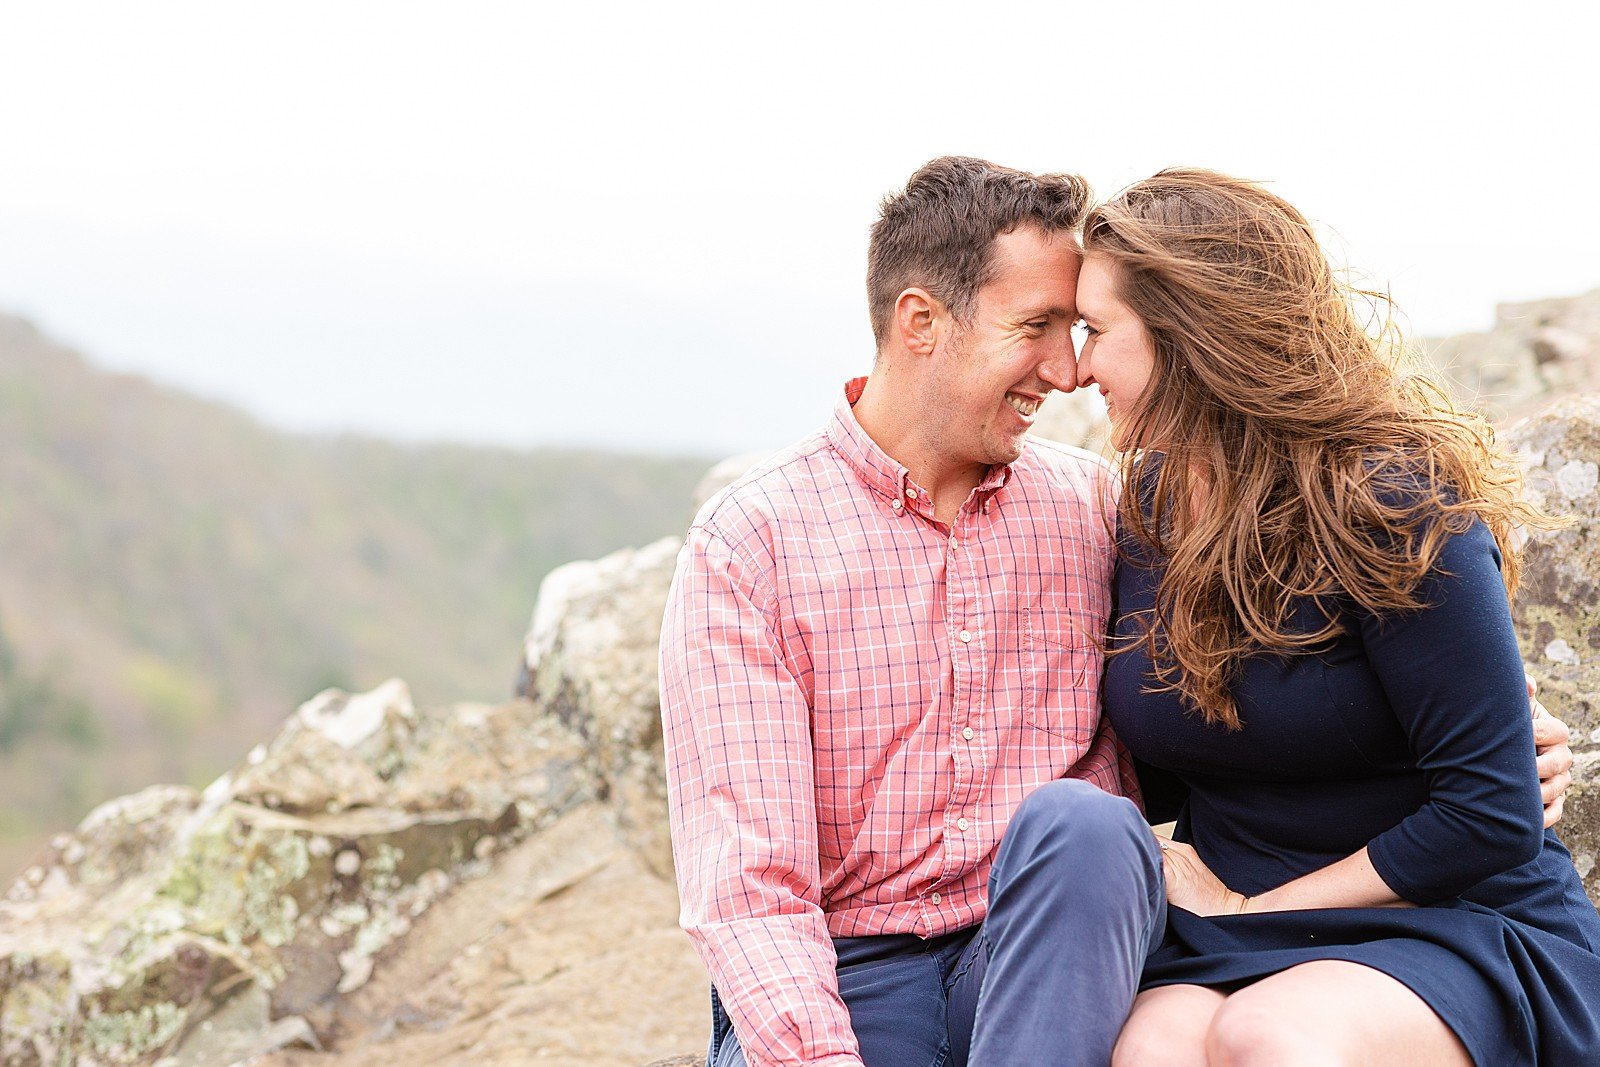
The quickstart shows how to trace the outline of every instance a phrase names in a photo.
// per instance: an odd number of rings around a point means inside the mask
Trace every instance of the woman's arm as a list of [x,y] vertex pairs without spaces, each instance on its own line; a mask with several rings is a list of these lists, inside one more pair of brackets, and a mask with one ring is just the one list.
[[1436,567],[1417,593],[1426,606],[1416,611],[1360,620],[1367,656],[1410,742],[1417,768],[1426,776],[1428,796],[1420,808],[1349,857],[1248,900],[1221,885],[1188,846],[1170,845],[1165,853],[1170,901],[1200,914],[1338,907],[1400,906],[1454,897],[1487,877],[1530,861],[1542,846],[1544,820],[1523,671],[1499,570],[1499,554],[1487,528],[1479,524],[1446,542]]
[[1199,915],[1210,915],[1346,907],[1406,907],[1412,904],[1397,895],[1374,869],[1366,849],[1253,898],[1231,890],[1212,873],[1189,844],[1157,838],[1161,848],[1169,903]]

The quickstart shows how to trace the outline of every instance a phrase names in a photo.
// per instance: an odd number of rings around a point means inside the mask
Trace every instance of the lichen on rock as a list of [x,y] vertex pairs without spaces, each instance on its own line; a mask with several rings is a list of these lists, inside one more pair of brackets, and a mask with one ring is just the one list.
[[1572,521],[1565,529],[1532,533],[1524,546],[1522,581],[1513,609],[1523,654],[1540,684],[1540,697],[1572,727],[1576,762],[1573,785],[1558,832],[1571,851],[1592,900],[1600,901],[1600,870],[1595,869],[1600,850],[1600,483],[1595,460],[1600,457],[1600,393],[1561,399],[1534,416],[1510,427],[1505,435],[1522,459],[1529,499]]
[[291,717],[276,740],[251,754],[203,793],[161,787],[98,807],[75,833],[58,838],[36,877],[19,879],[0,907],[0,1062],[148,1063],[181,1052],[180,1041],[243,983],[262,989],[277,1021],[360,987],[372,974],[373,961],[441,894],[486,870],[479,842],[512,843],[599,792],[582,738],[521,700],[498,708],[415,710],[402,682],[390,682],[365,695],[320,694]]

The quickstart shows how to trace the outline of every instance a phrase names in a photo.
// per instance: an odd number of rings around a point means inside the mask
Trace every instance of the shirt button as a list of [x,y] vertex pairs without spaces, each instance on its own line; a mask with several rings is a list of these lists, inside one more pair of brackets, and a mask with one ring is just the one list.
[[959,639],[964,643],[970,643],[972,636],[971,632],[963,628],[958,634]]
[[957,820],[956,824],[958,829],[965,832],[969,827],[969,821],[963,817]]
[[941,895],[937,892],[933,892],[929,898],[931,903],[935,905],[939,904],[941,901]]
[[913,487],[907,487],[905,495],[911,499],[916,499],[918,496],[918,491]]
[[958,539],[954,536],[952,536],[949,541],[949,546],[952,551],[959,547]]
[[961,736],[967,740],[971,740],[974,736],[974,731],[970,726],[962,729]]
[[891,503],[892,509],[897,512],[902,511],[905,505],[902,500],[896,497]]

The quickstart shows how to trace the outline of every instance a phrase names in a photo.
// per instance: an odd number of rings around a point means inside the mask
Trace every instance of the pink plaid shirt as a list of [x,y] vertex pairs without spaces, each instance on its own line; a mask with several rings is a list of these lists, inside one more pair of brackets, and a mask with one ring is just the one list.
[[1133,793],[1134,774],[1099,713],[1100,650],[1110,608],[1111,546],[1102,511],[1110,498],[1104,464],[1087,452],[1031,440],[1016,464],[991,470],[949,527],[935,520],[927,493],[861,429],[851,409],[866,379],[854,380],[824,430],[765,462],[706,505],[690,530],[669,598],[662,638],[661,681],[672,831],[684,926],[708,968],[751,1064],[859,1064],[859,1052],[837,985],[832,937],[911,933],[927,938],[980,923],[986,915],[986,882],[999,840],[1019,802],[1036,786],[1062,776],[1084,778],[1111,792]]

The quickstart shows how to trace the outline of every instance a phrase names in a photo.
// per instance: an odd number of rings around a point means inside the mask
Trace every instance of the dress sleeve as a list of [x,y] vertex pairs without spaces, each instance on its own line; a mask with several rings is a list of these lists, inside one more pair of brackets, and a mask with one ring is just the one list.
[[1379,875],[1402,899],[1421,904],[1457,896],[1485,878],[1531,861],[1543,845],[1542,809],[1524,674],[1500,570],[1500,553],[1486,525],[1476,521],[1466,532],[1447,538],[1435,566],[1417,591],[1422,609],[1377,617],[1361,612],[1361,631],[1366,653],[1409,740],[1416,767],[1426,775],[1428,799],[1415,813],[1369,842],[1368,853]]
[[681,902],[681,921],[708,970],[752,1067],[775,1063],[860,1067],[858,1046],[837,984],[836,955],[822,912],[809,703],[783,657],[773,575],[711,531],[698,526],[690,531],[669,596],[661,642],[661,690],[670,822]]

